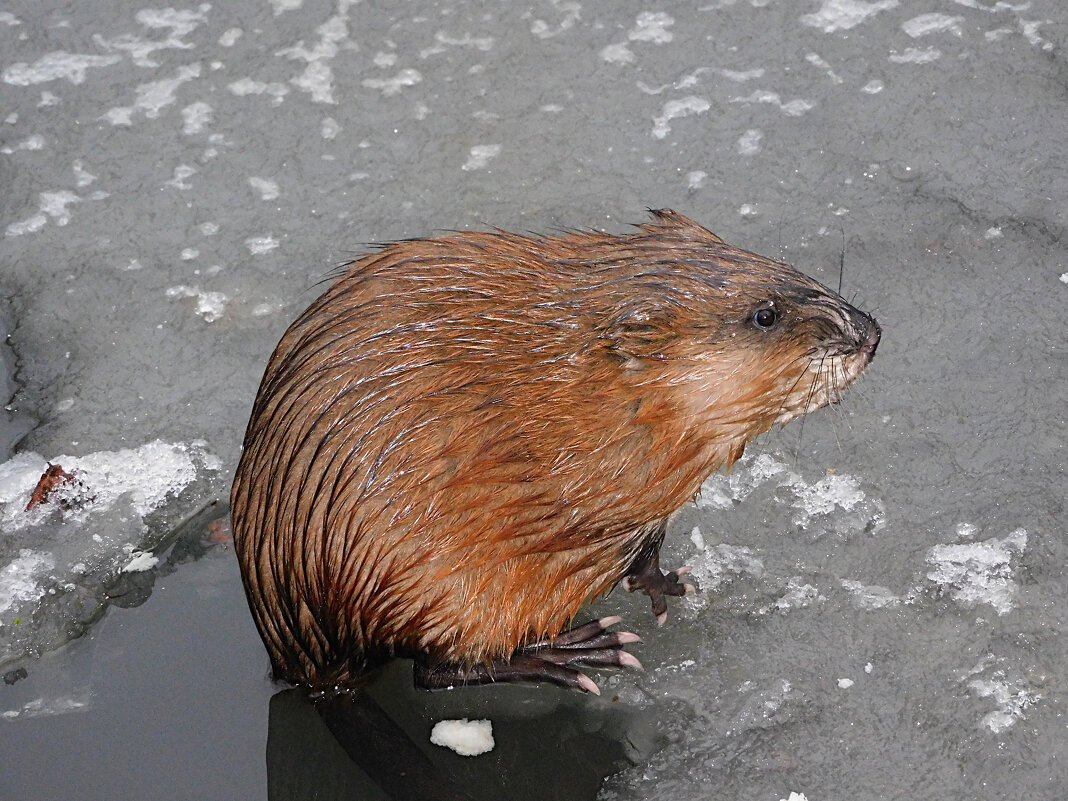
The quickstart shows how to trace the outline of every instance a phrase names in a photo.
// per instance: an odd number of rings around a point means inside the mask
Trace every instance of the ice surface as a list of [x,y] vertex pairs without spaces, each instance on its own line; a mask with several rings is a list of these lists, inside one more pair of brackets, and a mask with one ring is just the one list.
[[[924,4],[874,0],[716,0],[635,5],[555,0],[493,6],[456,1],[373,4],[333,0],[219,3],[70,4],[45,0],[0,12],[0,306],[5,372],[0,429],[7,498],[0,513],[0,652],[30,675],[4,686],[14,718],[79,707],[107,682],[178,688],[212,675],[227,687],[270,686],[234,571],[231,600],[209,624],[155,593],[177,642],[205,644],[203,664],[183,667],[144,653],[146,678],[126,669],[138,640],[116,654],[116,634],[148,609],[97,622],[111,591],[158,581],[175,527],[207,503],[224,498],[264,362],[287,325],[315,296],[332,269],[374,244],[443,230],[625,228],[649,207],[676,207],[741,247],[795,264],[878,316],[885,335],[871,370],[842,402],[761,439],[729,475],[712,479],[670,527],[663,566],[692,565],[696,591],[670,604],[667,624],[655,626],[645,597],[615,592],[590,612],[623,615],[647,674],[598,674],[602,699],[581,699],[529,738],[570,744],[611,737],[635,763],[604,783],[604,798],[785,798],[1042,797],[1066,784],[1064,719],[1068,548],[1064,528],[1066,359],[1063,328],[1068,228],[1063,54],[1068,20],[1061,1],[932,0]],[[38,718],[40,738],[16,721],[1,749],[35,784],[13,790],[20,797],[75,797],[46,789],[71,761],[64,722]],[[264,785],[233,788],[184,759],[180,776],[131,758],[122,793],[167,797],[246,797]],[[65,454],[122,460],[92,494],[72,484],[28,514],[24,505],[48,458],[70,470]],[[255,738],[197,711],[183,731],[172,708],[166,734],[214,754]],[[157,441],[165,462],[193,461],[141,497],[121,479]],[[144,730],[144,709],[110,701],[97,726],[155,744],[165,732]],[[234,682],[231,632],[243,625],[260,661]],[[196,598],[220,591],[204,561],[185,562],[179,572]],[[600,726],[600,703],[644,717],[652,733]],[[551,687],[500,693],[516,709],[561,703]],[[77,665],[84,693],[45,683],[49,665]],[[476,699],[467,707],[424,719],[491,717]],[[493,760],[471,760],[471,770],[501,770]],[[96,635],[34,659],[90,629]]]
[[494,746],[494,740],[492,734],[492,722],[488,720],[476,720],[461,719],[440,721],[434,725],[429,739],[433,744],[449,748],[463,756],[477,756],[492,750]]

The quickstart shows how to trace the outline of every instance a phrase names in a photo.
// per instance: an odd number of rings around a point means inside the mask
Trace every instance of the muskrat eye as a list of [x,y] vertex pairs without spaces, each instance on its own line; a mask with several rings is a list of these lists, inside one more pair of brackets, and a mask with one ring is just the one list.
[[771,307],[764,307],[757,310],[753,315],[752,319],[754,324],[759,328],[763,330],[767,330],[773,327],[777,323],[780,318],[779,312],[775,309]]

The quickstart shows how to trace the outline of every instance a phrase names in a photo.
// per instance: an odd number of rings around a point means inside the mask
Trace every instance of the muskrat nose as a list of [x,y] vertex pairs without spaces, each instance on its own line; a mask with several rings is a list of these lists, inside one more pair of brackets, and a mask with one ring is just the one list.
[[863,312],[859,312],[854,318],[854,322],[857,323],[858,332],[861,343],[859,349],[868,354],[869,358],[873,358],[881,337],[881,328],[875,319]]

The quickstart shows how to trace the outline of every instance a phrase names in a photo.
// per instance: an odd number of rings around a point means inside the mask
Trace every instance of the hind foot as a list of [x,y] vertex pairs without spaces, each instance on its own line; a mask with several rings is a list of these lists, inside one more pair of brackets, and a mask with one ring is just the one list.
[[606,629],[619,621],[619,617],[611,616],[592,621],[564,632],[554,637],[528,644],[517,649],[511,657],[492,660],[489,664],[477,664],[469,668],[448,663],[435,665],[417,659],[415,666],[415,685],[427,689],[442,689],[468,685],[479,685],[500,682],[547,682],[599,695],[600,691],[593,679],[571,666],[643,668],[637,658],[622,649],[624,645],[642,640],[631,632],[611,632]]

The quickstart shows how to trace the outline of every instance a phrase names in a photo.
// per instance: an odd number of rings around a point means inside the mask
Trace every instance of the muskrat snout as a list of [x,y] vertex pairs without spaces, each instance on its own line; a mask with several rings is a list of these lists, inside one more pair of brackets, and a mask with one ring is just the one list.
[[881,328],[873,317],[862,311],[855,310],[854,321],[858,331],[860,343],[859,350],[867,355],[868,363],[873,358],[881,338]]

